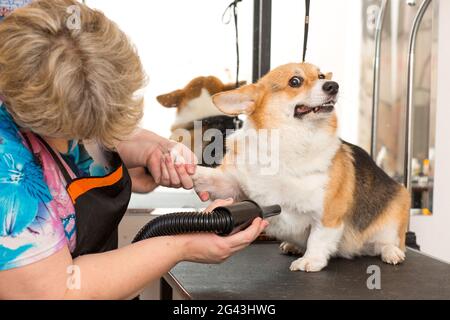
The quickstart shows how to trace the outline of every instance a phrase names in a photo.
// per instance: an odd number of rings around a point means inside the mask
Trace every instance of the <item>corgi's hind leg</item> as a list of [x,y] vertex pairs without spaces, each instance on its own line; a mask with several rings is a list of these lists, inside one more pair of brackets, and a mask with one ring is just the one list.
[[[386,232],[391,235],[384,238],[375,243],[375,250],[381,257],[382,261],[389,264],[396,265],[402,263],[406,258],[405,254],[405,250],[403,242],[404,236],[399,236],[398,228],[393,232]],[[405,231],[402,233],[406,233],[406,229]]]
[[405,260],[405,238],[406,234],[410,209],[410,195],[403,187],[394,201],[390,205],[386,215],[389,219],[384,221],[386,222],[379,225],[380,228],[373,239],[374,246],[376,254],[381,256],[382,261],[386,263],[395,265],[401,263]]
[[401,263],[405,260],[406,256],[405,257],[405,252],[401,250],[398,246],[392,244],[388,244],[381,247],[381,257],[382,261],[389,264],[396,265]]
[[381,256],[381,260],[386,263],[390,264],[395,265],[402,263],[405,259],[405,251],[402,245],[403,237],[399,235],[399,228],[396,224],[392,224],[385,227],[377,233],[373,239],[373,254]]

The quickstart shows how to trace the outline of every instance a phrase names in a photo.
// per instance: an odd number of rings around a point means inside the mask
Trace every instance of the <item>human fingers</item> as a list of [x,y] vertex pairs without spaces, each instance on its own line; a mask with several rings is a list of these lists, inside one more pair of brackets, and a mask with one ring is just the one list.
[[239,248],[247,246],[255,240],[263,230],[267,227],[268,223],[260,218],[255,218],[251,225],[244,230],[226,238],[225,238],[228,242],[232,248]]
[[205,202],[209,200],[210,198],[210,196],[208,192],[203,191],[201,192],[197,192],[197,194],[202,202]]
[[178,175],[181,182],[182,187],[187,190],[189,190],[193,188],[194,184],[192,178],[186,171],[185,165],[181,164],[176,164],[175,162],[175,170],[176,170]]
[[161,167],[161,161],[162,153],[158,151],[154,151],[150,157],[147,162],[147,168],[152,176],[154,180],[157,184],[161,183],[162,174]]
[[218,207],[220,207],[230,205],[234,202],[233,199],[229,198],[231,199],[220,199],[216,200],[209,205],[205,210],[205,212],[211,212]]
[[161,179],[161,185],[165,186],[169,186],[170,184],[170,177],[165,161],[163,156],[160,161]]
[[185,169],[189,175],[191,175],[195,174],[196,169],[198,162],[198,160],[195,154],[187,147],[183,144],[179,143],[176,143],[172,148],[170,153],[176,164],[177,163],[184,164],[185,168]]
[[166,155],[165,158],[165,163],[169,174],[170,180],[170,187],[177,188],[178,188],[181,186],[181,182],[176,169],[172,158],[170,155]]

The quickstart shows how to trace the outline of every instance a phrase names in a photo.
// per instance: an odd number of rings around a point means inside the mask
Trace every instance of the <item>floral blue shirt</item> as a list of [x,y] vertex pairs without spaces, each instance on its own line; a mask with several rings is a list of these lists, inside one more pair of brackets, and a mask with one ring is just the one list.
[[0,21],[14,10],[20,7],[22,7],[30,3],[31,3],[32,0],[0,0]]
[[[43,259],[57,252],[65,246],[71,251],[75,250],[76,238],[75,211],[71,200],[66,190],[66,183],[59,169],[48,151],[32,133],[21,131],[0,101],[0,271],[20,267]],[[102,152],[95,148],[86,146],[80,143],[70,142],[70,152],[61,155],[68,165],[73,177],[88,176],[103,176],[110,173],[112,169],[107,161],[102,158]]]

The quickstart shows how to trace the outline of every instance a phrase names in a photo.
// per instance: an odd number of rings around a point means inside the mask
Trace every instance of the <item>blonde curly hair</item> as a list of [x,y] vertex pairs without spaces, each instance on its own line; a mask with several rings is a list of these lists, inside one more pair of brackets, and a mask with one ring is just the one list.
[[[111,148],[119,141],[124,139],[135,130],[143,115],[143,97],[137,93],[146,85],[146,77],[139,57],[135,48],[123,32],[101,12],[92,9],[74,0],[38,0],[25,7],[16,10],[0,23],[0,94],[6,105],[7,109],[18,125],[41,135],[54,138],[96,140],[105,146]],[[71,9],[75,8],[79,14],[79,24],[70,25]]]

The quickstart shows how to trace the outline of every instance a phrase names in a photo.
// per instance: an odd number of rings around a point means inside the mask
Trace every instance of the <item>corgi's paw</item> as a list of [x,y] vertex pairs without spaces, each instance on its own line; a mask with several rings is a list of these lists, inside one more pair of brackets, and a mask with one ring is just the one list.
[[214,177],[209,175],[203,174],[198,172],[193,176],[192,177],[194,183],[194,187],[197,192],[204,192],[211,191],[211,190],[214,186],[215,181]]
[[198,193],[208,192],[209,196],[209,200],[224,199],[231,198],[235,199],[235,200],[239,198],[239,192],[240,188],[236,181],[235,181],[221,171],[217,169],[208,168],[202,167],[198,167],[196,173],[192,177],[194,184],[194,190]]
[[290,255],[303,255],[304,253],[304,251],[300,248],[293,244],[288,242],[282,242],[280,246],[280,250],[281,250],[283,254]]
[[382,261],[389,264],[396,265],[402,263],[405,259],[406,258],[405,254],[401,249],[394,245],[385,245],[381,250],[381,257]]
[[204,192],[215,193],[219,182],[219,178],[218,178],[213,170],[209,168],[201,167],[197,167],[196,173],[192,176],[192,177],[194,184],[194,188],[196,192]]
[[292,271],[318,272],[322,270],[323,268],[327,266],[328,261],[324,258],[312,257],[303,257],[296,260],[291,264],[290,269]]

